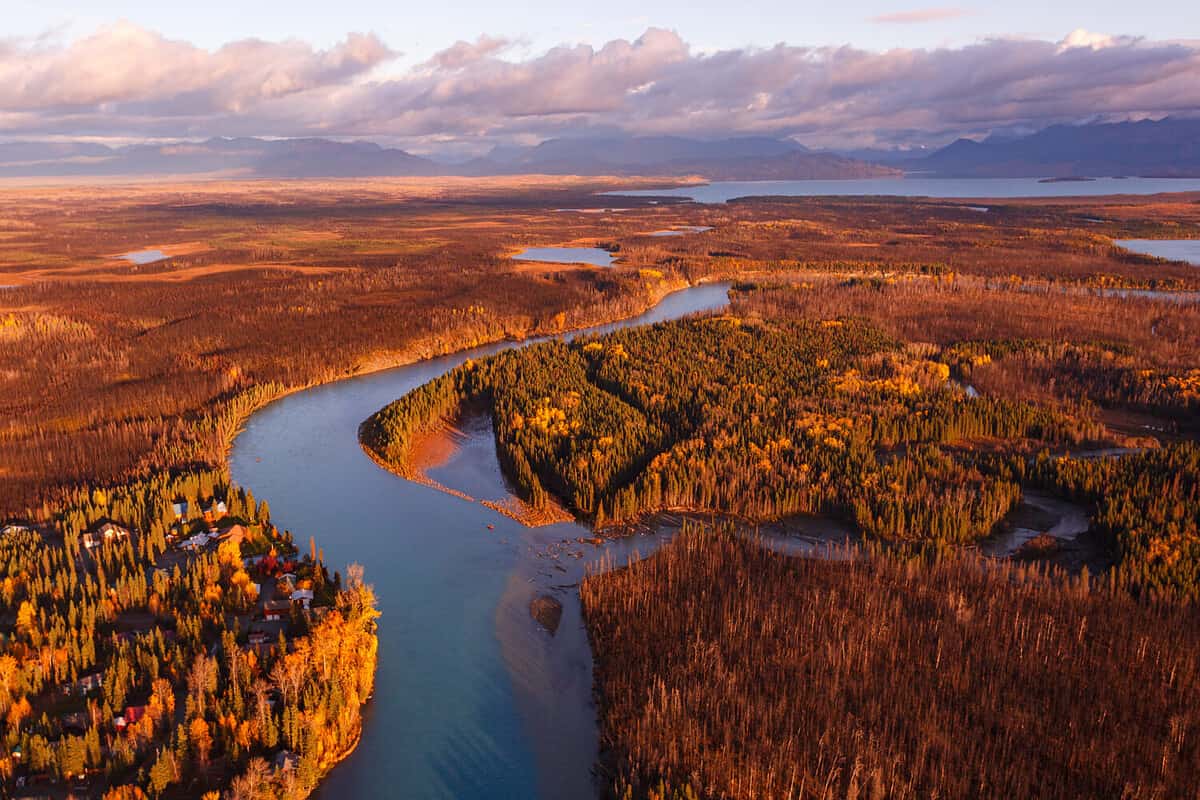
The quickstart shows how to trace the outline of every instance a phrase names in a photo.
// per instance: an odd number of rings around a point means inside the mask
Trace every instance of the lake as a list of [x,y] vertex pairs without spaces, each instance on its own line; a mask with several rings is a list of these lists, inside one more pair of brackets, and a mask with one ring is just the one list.
[[600,248],[578,247],[530,247],[512,256],[516,260],[568,264],[588,264],[603,267],[611,267],[617,259],[609,252]]
[[663,189],[607,192],[606,195],[633,197],[669,197],[684,198],[705,204],[723,203],[735,198],[757,196],[892,196],[944,198],[1008,198],[1094,196],[1118,194],[1140,195],[1171,192],[1200,191],[1200,179],[1136,178],[1100,178],[1092,181],[1041,183],[1035,178],[983,178],[951,179],[910,177],[867,179],[717,182],[701,185]]
[[117,257],[137,265],[144,265],[167,259],[169,256],[161,250],[153,249],[137,251],[127,253]]
[[1163,258],[1175,261],[1183,261],[1200,267],[1200,239],[1193,240],[1116,240],[1116,244],[1124,248],[1137,253]]
[[681,226],[676,228],[651,232],[649,235],[653,237],[666,237],[679,236],[696,233],[706,232],[713,229],[709,226]]
[[[561,540],[591,536],[589,529],[571,522],[532,530],[484,506],[399,478],[377,467],[361,450],[357,438],[358,424],[384,405],[456,366],[520,345],[509,341],[403,367],[320,386],[279,399],[250,417],[230,455],[231,478],[270,503],[273,521],[301,538],[316,535],[332,568],[358,561],[377,590],[381,609],[378,675],[360,746],[322,785],[317,797],[333,798],[585,798],[593,795],[590,774],[598,746],[591,696],[591,660],[573,586],[586,565],[608,556],[621,564],[629,552],[648,545],[635,538],[597,548],[580,546],[584,559],[561,553]],[[726,306],[729,284],[709,284],[670,294],[646,314],[593,332],[672,319]],[[537,628],[529,617],[528,600],[534,591],[554,592],[564,604],[563,622],[554,638]],[[478,465],[468,487],[483,498],[503,483],[493,461]],[[459,457],[469,460],[488,449],[474,436],[477,447],[463,447]]]

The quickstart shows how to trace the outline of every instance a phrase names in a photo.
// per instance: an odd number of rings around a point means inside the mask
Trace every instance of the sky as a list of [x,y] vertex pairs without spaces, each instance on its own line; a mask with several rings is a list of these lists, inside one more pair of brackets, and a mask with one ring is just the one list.
[[757,134],[791,136],[809,145],[909,146],[1093,118],[1142,118],[1200,111],[1200,15],[1187,0],[1090,0],[916,3],[851,0],[821,4],[781,0],[693,0],[606,0],[602,3],[546,2],[439,2],[220,0],[191,3],[135,1],[7,0],[0,42],[0,138],[194,139],[211,135],[324,136],[373,139],[422,152],[482,149],[495,143],[528,143],[552,136],[585,133]]

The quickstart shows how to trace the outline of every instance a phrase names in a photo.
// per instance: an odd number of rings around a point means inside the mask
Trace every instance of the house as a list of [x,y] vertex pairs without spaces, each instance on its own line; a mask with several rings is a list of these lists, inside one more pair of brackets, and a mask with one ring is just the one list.
[[291,611],[292,605],[289,600],[273,600],[265,602],[263,611],[264,617],[267,621],[279,621],[289,617]]
[[86,695],[101,688],[103,684],[103,673],[97,672],[82,677],[73,684],[66,685],[65,690],[67,694],[71,694]]
[[113,726],[118,732],[122,732],[130,726],[135,724],[145,716],[147,708],[144,704],[139,706],[128,706],[121,715],[114,717],[113,722]]
[[4,524],[0,531],[0,538],[5,538],[19,534],[32,531],[31,527],[19,523],[12,522]]
[[189,507],[188,501],[184,500],[182,501],[174,502],[172,505],[172,509],[174,514],[175,520],[180,523],[185,523],[188,521]]
[[288,750],[278,752],[273,760],[273,768],[276,773],[294,770],[298,767],[300,759],[296,753]]
[[248,636],[249,644],[256,647],[268,644],[273,640],[270,635],[264,631],[251,631]]
[[198,552],[207,547],[211,539],[209,534],[201,532],[183,541],[180,545],[181,549],[190,550]]
[[131,535],[129,529],[110,521],[104,523],[91,531],[85,532],[82,537],[82,544],[89,550],[99,545],[127,538]]
[[227,505],[225,501],[214,498],[202,506],[202,512],[205,520],[211,523],[226,516],[227,512]]
[[313,598],[313,591],[310,589],[297,589],[291,593],[290,598],[292,604],[299,603],[303,609],[308,609]]

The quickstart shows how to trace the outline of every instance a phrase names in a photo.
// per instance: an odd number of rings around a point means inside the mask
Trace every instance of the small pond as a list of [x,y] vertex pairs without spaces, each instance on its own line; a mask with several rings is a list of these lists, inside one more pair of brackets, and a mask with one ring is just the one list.
[[117,257],[137,265],[144,265],[167,259],[169,256],[161,250],[152,249],[136,251],[123,254]]
[[653,231],[649,235],[655,237],[665,237],[680,236],[693,233],[700,233],[712,230],[711,226],[678,226],[668,230]]
[[543,262],[565,264],[587,264],[603,267],[611,267],[617,259],[614,255],[605,250],[599,248],[579,247],[530,247],[512,256],[514,260]]

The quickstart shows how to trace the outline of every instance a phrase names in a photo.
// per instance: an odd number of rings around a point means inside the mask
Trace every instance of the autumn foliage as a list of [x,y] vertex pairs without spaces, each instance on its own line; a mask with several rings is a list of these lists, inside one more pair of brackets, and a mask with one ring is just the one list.
[[604,764],[611,796],[623,798],[727,798],[731,800],[789,800],[793,798],[973,798],[1190,797],[1200,766],[1200,607],[1138,600],[1108,582],[950,553],[928,563],[878,553],[849,561],[792,558],[773,553],[754,540],[723,531],[689,529],[653,557],[587,580],[581,589],[587,626],[596,652]]

